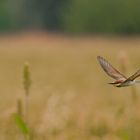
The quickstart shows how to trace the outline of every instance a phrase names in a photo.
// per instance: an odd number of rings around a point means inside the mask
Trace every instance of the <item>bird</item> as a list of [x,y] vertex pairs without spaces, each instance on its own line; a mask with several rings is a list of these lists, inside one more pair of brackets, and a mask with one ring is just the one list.
[[97,56],[97,61],[98,59],[99,63],[104,71],[106,72],[106,74],[115,79],[115,81],[107,84],[111,84],[117,87],[125,87],[133,85],[136,83],[140,83],[140,81],[135,81],[136,78],[140,76],[140,69],[135,72],[132,76],[128,77],[128,78],[121,73],[116,69],[106,60],[102,57],[101,56]]

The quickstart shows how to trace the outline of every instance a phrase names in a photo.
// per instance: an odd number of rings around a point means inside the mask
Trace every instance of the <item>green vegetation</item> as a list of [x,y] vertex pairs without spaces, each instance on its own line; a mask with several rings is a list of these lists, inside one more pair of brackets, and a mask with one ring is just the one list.
[[26,136],[27,135],[29,135],[29,127],[28,129],[27,125],[19,114],[15,114],[15,117],[14,115],[16,123],[21,131],[22,134]]
[[[24,66],[23,73],[23,84],[25,92],[25,100],[24,98],[25,102],[24,100],[25,104],[24,102],[25,107],[23,107],[23,105],[21,101],[22,100],[18,100],[18,104],[17,108],[18,112],[15,115],[15,121],[18,127],[21,131],[21,132],[23,135],[25,140],[30,140],[31,138],[31,129],[29,129],[29,120],[28,115],[29,111],[28,113],[29,105],[29,97],[31,82],[30,72],[29,68],[29,64],[27,62]],[[25,113],[23,113],[23,110],[25,110]]]
[[43,1],[45,0],[36,0],[32,1],[26,0],[2,0],[0,3],[0,31],[6,31],[27,29],[31,28],[36,29],[45,29],[53,31],[60,31],[72,33],[100,33],[133,34],[140,33],[140,24],[139,9],[140,1],[136,0],[119,0],[115,1],[109,0],[56,0]]
[[71,32],[77,32],[100,33],[127,33],[125,34],[132,33],[139,33],[140,31],[139,24],[140,26],[140,19],[138,15],[139,7],[140,2],[136,0],[119,0],[115,1],[109,0],[103,1],[105,0],[73,0],[68,12],[65,16],[66,29],[70,31]]

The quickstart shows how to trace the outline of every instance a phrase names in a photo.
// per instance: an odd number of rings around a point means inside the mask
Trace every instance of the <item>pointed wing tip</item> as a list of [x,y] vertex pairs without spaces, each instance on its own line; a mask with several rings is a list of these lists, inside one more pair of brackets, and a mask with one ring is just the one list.
[[118,79],[122,78],[120,79],[125,78],[126,81],[127,78],[117,70],[106,60],[102,57],[101,56],[97,56],[97,59],[99,63],[103,69],[108,75],[117,80],[120,80]]
[[97,59],[102,66],[101,62],[102,63],[104,61],[106,61],[103,57],[99,56],[97,56]]
[[97,56],[97,58],[98,60],[103,59],[101,56]]
[[101,56],[97,56],[97,59],[101,58]]

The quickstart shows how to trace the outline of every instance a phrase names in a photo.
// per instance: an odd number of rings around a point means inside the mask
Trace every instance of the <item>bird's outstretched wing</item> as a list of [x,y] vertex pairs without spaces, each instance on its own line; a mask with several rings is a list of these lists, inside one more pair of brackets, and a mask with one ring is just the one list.
[[140,70],[137,71],[131,76],[127,79],[127,81],[131,80],[132,81],[135,79],[140,76]]
[[106,73],[113,78],[117,80],[125,81],[127,78],[117,70],[107,61],[102,57],[101,56],[97,56],[97,58],[101,66]]

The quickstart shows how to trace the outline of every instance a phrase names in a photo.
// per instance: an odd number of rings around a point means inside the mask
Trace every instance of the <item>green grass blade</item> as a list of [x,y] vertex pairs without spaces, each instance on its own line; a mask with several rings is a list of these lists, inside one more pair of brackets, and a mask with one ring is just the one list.
[[14,114],[15,121],[17,125],[22,133],[22,134],[27,135],[29,134],[29,129],[27,125],[21,117],[21,116],[16,113],[17,114]]
[[129,129],[122,129],[119,133],[119,137],[123,140],[131,140],[130,132]]

